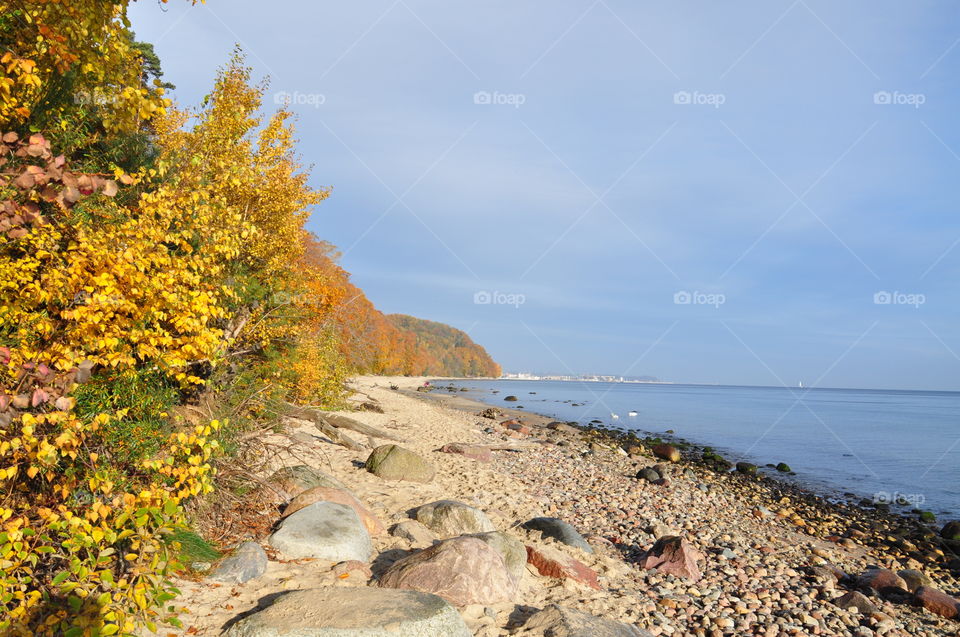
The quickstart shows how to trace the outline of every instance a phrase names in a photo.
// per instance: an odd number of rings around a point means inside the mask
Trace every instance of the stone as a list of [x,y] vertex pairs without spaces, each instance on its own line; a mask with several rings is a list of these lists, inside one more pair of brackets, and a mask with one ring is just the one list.
[[657,471],[651,468],[645,468],[638,471],[635,478],[650,482],[654,482],[659,481],[662,477]]
[[757,472],[757,466],[754,464],[746,462],[736,462],[736,469],[738,473],[749,475],[755,475]]
[[551,547],[526,545],[527,563],[533,566],[540,575],[560,579],[569,579],[580,583],[600,591],[598,576],[594,571],[579,561]]
[[908,590],[915,593],[918,588],[922,587],[931,587],[933,584],[931,579],[922,572],[912,569],[899,570],[898,575],[906,584]]
[[390,566],[380,578],[380,587],[410,589],[438,595],[457,606],[472,604],[494,604],[513,600],[518,590],[517,580],[510,574],[500,553],[482,540],[471,537],[459,537],[440,542],[428,548],[401,559]]
[[287,517],[313,503],[322,501],[331,502],[348,506],[356,512],[370,535],[380,535],[386,532],[385,527],[375,515],[371,512],[355,497],[348,491],[320,486],[303,492],[293,499],[283,512],[283,517]]
[[519,401],[517,397],[513,395],[509,395],[504,398],[504,401],[510,402],[514,402]]
[[435,469],[424,459],[416,453],[394,444],[388,444],[375,448],[366,461],[365,466],[367,471],[385,480],[401,480],[425,483],[432,481],[435,475]]
[[436,538],[435,534],[421,523],[415,520],[404,520],[394,525],[390,530],[391,535],[405,539],[415,546],[430,546]]
[[509,572],[519,582],[523,574],[527,560],[526,550],[524,544],[516,538],[501,531],[493,531],[484,533],[473,534],[469,536],[481,540],[500,553]]
[[352,577],[365,582],[372,577],[372,570],[366,562],[352,560],[338,563],[330,570],[338,580],[348,579]]
[[316,502],[283,519],[278,529],[270,536],[269,543],[287,557],[292,559],[313,558],[336,562],[354,560],[368,562],[373,550],[369,534],[355,511],[350,506],[329,502]]
[[538,517],[527,521],[521,526],[525,529],[539,531],[543,537],[550,538],[567,545],[580,549],[587,553],[593,553],[594,549],[572,525],[558,518],[548,517]]
[[907,590],[907,584],[901,577],[889,569],[875,568],[868,569],[858,577],[857,584],[859,587],[870,588],[879,592],[888,594]]
[[652,637],[651,633],[621,622],[603,618],[554,604],[551,604],[528,618],[518,635],[529,637]]
[[686,578],[694,582],[698,581],[702,576],[698,563],[702,559],[702,555],[686,540],[678,536],[671,535],[660,538],[642,560],[641,566],[646,569],[656,568],[660,572]]
[[775,467],[778,472],[787,473],[792,471],[791,467],[787,463],[780,462]]
[[681,458],[680,451],[673,446],[666,444],[659,444],[652,447],[651,450],[655,456],[673,463],[679,462]]
[[400,637],[471,637],[471,633],[456,610],[438,596],[409,590],[390,590],[362,587],[339,587],[293,591],[281,594],[267,607],[241,619],[224,632],[225,637]]
[[860,614],[869,616],[880,611],[878,607],[867,597],[861,593],[856,591],[851,591],[836,599],[832,600],[832,603],[839,608],[848,609],[856,609]]
[[920,586],[914,594],[914,602],[929,611],[946,618],[950,619],[954,619],[960,616],[960,601],[942,592],[935,588],[927,586]]
[[240,584],[258,577],[266,571],[268,559],[264,549],[258,544],[252,541],[242,542],[230,556],[222,560],[213,570],[209,577],[213,580],[221,582]]
[[292,498],[309,489],[320,486],[347,490],[347,487],[335,478],[315,468],[305,465],[294,465],[296,466],[285,467],[275,472],[268,480],[271,485],[279,488]]
[[950,521],[943,526],[940,533],[941,537],[951,540],[956,540],[960,541],[960,521]]
[[479,445],[475,445],[464,443],[448,443],[441,447],[439,451],[445,453],[459,454],[471,459],[481,462],[490,462],[492,459],[492,453],[490,448]]
[[412,517],[442,538],[448,538],[471,533],[495,532],[496,528],[483,511],[460,502],[451,500],[441,500],[418,507],[412,511]]

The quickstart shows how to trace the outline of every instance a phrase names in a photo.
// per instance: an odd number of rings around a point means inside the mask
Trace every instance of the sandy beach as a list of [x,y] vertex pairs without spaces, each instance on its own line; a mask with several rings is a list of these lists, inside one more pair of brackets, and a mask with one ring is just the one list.
[[[375,402],[384,412],[356,411],[348,415],[400,440],[392,441],[353,435],[362,448],[352,449],[330,443],[309,421],[288,420],[284,431],[266,435],[262,443],[277,449],[262,480],[284,467],[308,465],[340,481],[389,532],[372,534],[372,558],[368,564],[288,557],[272,546],[262,527],[253,526],[247,539],[262,545],[270,559],[263,574],[240,585],[201,577],[180,581],[183,630],[157,633],[217,635],[240,624],[287,591],[376,586],[395,563],[427,547],[441,536],[423,526],[411,533],[411,510],[429,503],[451,499],[483,512],[495,528],[524,544],[528,560],[516,577],[516,593],[507,600],[456,607],[471,633],[478,636],[556,634],[526,623],[534,613],[552,604],[616,622],[633,631],[608,634],[697,635],[938,635],[957,635],[960,623],[946,617],[951,609],[930,601],[923,609],[924,588],[957,597],[960,587],[940,544],[931,538],[926,546],[895,519],[827,504],[790,486],[767,479],[716,471],[685,458],[673,464],[653,455],[649,446],[557,424],[542,416],[504,407],[499,413],[442,388],[418,393],[423,378],[360,377],[352,380],[353,403]],[[384,480],[363,467],[372,449],[394,443],[424,458],[436,471],[430,481]],[[537,517],[558,518],[579,530],[592,551],[547,537],[521,524]],[[262,499],[262,517],[280,519],[289,499],[275,493]],[[483,457],[438,451],[450,442],[479,446]],[[675,550],[656,559],[662,538],[675,538]],[[547,569],[543,562],[575,563],[577,568]]]

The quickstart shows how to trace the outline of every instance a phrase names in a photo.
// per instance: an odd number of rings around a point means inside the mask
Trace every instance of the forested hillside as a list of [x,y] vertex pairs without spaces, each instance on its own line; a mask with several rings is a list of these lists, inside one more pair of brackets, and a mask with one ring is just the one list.
[[[254,457],[244,449],[256,432],[275,427],[292,402],[335,407],[343,399],[345,379],[356,373],[468,373],[455,370],[480,370],[470,346],[456,345],[446,357],[435,339],[418,337],[383,317],[336,262],[335,249],[307,232],[305,222],[331,191],[313,187],[298,159],[291,112],[262,112],[263,83],[253,78],[239,51],[228,60],[202,104],[192,108],[172,103],[151,45],[135,41],[125,14],[130,0],[0,0],[0,490],[0,635],[129,635],[177,619],[169,577],[182,569],[180,558],[196,522],[187,512],[201,510],[229,473],[231,457]],[[312,227],[329,227],[321,208]],[[243,490],[234,469],[228,489]]]
[[484,348],[474,343],[466,333],[445,324],[400,314],[391,314],[386,317],[392,325],[404,332],[414,336],[418,350],[416,374],[421,375],[472,377],[484,376],[491,377],[499,377],[502,369],[489,355]]

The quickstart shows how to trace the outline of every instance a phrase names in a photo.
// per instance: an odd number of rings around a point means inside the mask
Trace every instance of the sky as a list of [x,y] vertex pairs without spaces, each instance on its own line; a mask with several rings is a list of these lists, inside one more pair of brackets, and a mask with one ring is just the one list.
[[342,264],[380,310],[445,322],[470,333],[507,371],[564,374],[648,375],[675,382],[803,386],[960,390],[960,303],[956,283],[960,269],[960,84],[960,7],[946,0],[897,1],[761,0],[725,2],[368,0],[363,2],[212,0],[194,7],[184,0],[139,0],[129,11],[138,39],[154,43],[179,104],[198,105],[237,43],[258,78],[269,78],[265,107],[288,102],[297,116],[299,149],[315,187],[332,187],[332,196],[314,210],[307,227],[343,250]]

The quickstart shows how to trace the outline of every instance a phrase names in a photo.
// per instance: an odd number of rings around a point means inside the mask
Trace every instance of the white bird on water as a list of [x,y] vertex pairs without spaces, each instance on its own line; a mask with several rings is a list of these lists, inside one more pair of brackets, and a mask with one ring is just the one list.
[[612,419],[619,419],[619,415],[615,413],[612,413],[610,414]]

